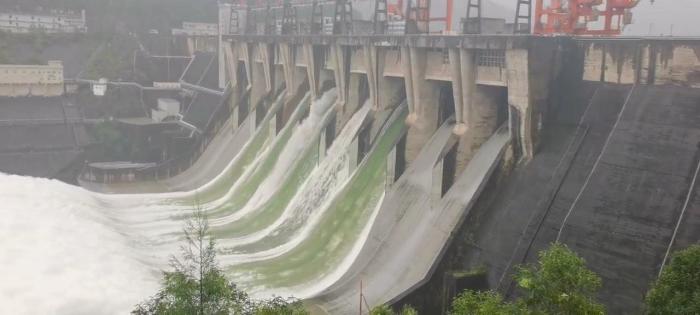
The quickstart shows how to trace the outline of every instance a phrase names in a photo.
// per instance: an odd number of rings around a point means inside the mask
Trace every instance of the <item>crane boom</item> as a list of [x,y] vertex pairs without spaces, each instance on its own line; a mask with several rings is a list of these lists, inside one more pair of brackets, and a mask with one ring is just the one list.
[[[631,9],[637,6],[640,0],[549,0],[547,4],[544,0],[537,0],[535,10],[534,33],[539,35],[558,34],[591,35],[614,36],[620,34],[624,25],[630,24],[632,16]],[[591,25],[595,23],[601,23],[595,28]]]

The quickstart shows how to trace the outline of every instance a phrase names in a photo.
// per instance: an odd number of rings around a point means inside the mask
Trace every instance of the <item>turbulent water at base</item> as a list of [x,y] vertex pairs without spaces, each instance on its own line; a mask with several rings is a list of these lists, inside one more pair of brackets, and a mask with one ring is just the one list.
[[230,276],[257,297],[266,297],[271,294],[309,297],[319,292],[339,278],[348,267],[366,237],[382,199],[384,186],[385,158],[398,134],[403,119],[397,117],[365,162],[350,172],[349,148],[369,114],[370,107],[367,103],[351,117],[323,158],[319,159],[319,145],[323,124],[331,114],[336,95],[332,89],[310,105],[308,118],[300,119],[303,109],[299,105],[288,125],[278,135],[267,133],[268,123],[275,120],[268,117],[236,159],[214,180],[197,191],[178,193],[129,195],[106,195],[94,193],[58,181],[0,174],[0,216],[0,314],[126,314],[138,302],[154,294],[159,286],[160,271],[166,268],[168,257],[178,251],[184,219],[192,212],[191,202],[198,196],[206,196],[201,207],[211,215],[211,224],[220,249],[220,263]]
[[157,288],[158,275],[153,267],[141,262],[138,252],[131,248],[130,240],[110,225],[108,216],[101,212],[100,202],[84,190],[56,181],[0,174],[0,217],[0,279],[0,314],[126,314],[132,309],[135,302],[153,294]]

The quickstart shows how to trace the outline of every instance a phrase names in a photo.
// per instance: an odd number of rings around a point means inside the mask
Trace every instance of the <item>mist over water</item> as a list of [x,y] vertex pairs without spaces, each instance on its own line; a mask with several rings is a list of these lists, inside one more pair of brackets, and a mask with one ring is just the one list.
[[78,187],[71,186],[59,181],[10,175],[0,173],[0,218],[0,309],[1,314],[124,314],[129,312],[136,303],[156,292],[160,275],[158,269],[140,261],[138,255],[130,246],[128,237],[108,225],[109,219],[101,212],[98,199],[92,194]]
[[[55,180],[0,174],[0,280],[0,314],[127,314],[140,302],[155,294],[160,287],[161,271],[168,268],[168,257],[178,253],[183,223],[193,209],[186,201],[192,198],[193,192],[131,195],[108,195],[95,193]],[[314,217],[326,211],[334,197],[346,183],[349,176],[346,148],[355,136],[369,111],[369,105],[365,104],[350,120],[328,151],[326,158],[308,170],[303,186],[267,225],[238,236],[218,239],[219,248],[247,246],[244,255],[219,254],[221,266],[226,269],[244,262],[255,261],[285,267],[289,261],[279,257],[315,236],[318,223]],[[257,209],[267,201],[277,198],[292,170],[309,158],[302,149],[319,150],[313,145],[320,137],[321,123],[331,110],[336,98],[336,90],[330,90],[310,105],[310,116],[294,126],[292,136],[286,139],[274,168],[263,181],[255,185],[256,192],[239,211],[258,216]],[[361,233],[347,241],[358,242],[355,246],[326,258],[330,261],[342,261],[333,274],[324,276],[322,281],[290,278],[295,291],[267,283],[271,279],[256,280],[237,278],[230,279],[242,283],[255,297],[262,298],[287,293],[312,295],[331,285],[346,269],[366,235]],[[217,209],[233,196],[228,192],[200,206],[207,212]],[[212,224],[236,221],[244,216],[225,214]],[[311,266],[294,272],[312,272],[321,276],[326,273]],[[217,177],[208,185],[220,180],[231,180]]]

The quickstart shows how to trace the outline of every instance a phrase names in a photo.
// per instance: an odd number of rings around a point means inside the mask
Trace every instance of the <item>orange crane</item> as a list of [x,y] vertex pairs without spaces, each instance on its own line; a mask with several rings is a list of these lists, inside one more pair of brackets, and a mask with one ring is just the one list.
[[[536,0],[534,27],[534,33],[539,35],[562,34],[585,35],[616,36],[621,33],[623,26],[631,23],[632,16],[631,9],[637,6],[640,0],[549,0],[548,5],[545,5],[545,0]],[[592,27],[593,23],[598,23],[596,28]]]
[[403,0],[399,0],[395,3],[389,3],[387,7],[387,10],[390,15],[398,16],[399,17],[403,17],[404,13],[403,9],[404,7]]

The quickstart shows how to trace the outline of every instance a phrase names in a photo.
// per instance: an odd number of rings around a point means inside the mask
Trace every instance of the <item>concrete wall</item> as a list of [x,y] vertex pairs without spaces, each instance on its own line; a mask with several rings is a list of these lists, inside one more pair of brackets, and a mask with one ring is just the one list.
[[621,84],[673,84],[694,87],[700,87],[700,43],[696,41],[663,41],[631,40],[623,41],[611,40],[607,41],[583,41],[579,43],[580,47],[584,52],[583,63],[583,79],[589,81],[600,81]]
[[[461,172],[473,153],[505,118],[497,115],[508,107],[513,110],[513,143],[522,158],[528,160],[535,154],[540,130],[547,112],[550,85],[560,68],[561,46],[575,42],[560,42],[552,38],[494,37],[482,36],[463,38],[456,36],[400,37],[378,38],[320,36],[316,37],[236,35],[229,35],[222,38],[236,46],[259,50],[263,46],[268,47],[276,77],[281,76],[288,88],[288,99],[305,92],[308,87],[314,95],[324,87],[335,85],[338,91],[336,131],[340,131],[352,114],[368,99],[376,111],[387,111],[405,99],[409,109],[405,156],[409,164],[437,130],[439,110],[439,84],[451,84],[455,116],[454,132],[459,138],[456,172]],[[624,82],[630,79],[629,63],[622,52],[606,51],[600,52],[593,47],[587,53],[585,77],[592,79],[604,77],[604,69],[591,59],[596,55],[601,59],[619,60],[620,72],[613,71],[608,77],[618,74],[615,79]],[[264,62],[255,61],[260,64],[245,69],[253,79],[253,102],[264,95],[262,85],[266,85]]]
[[655,69],[655,75],[654,84],[662,84],[671,83],[694,87],[700,87],[700,44],[696,45],[682,45],[674,46],[670,52],[667,50],[657,50],[655,56],[656,56]]
[[456,173],[461,173],[469,162],[476,151],[493,133],[499,127],[498,120],[498,113],[499,107],[507,107],[507,92],[505,88],[499,87],[479,85],[474,89],[473,98],[471,105],[471,114],[468,122],[469,130],[460,136],[457,152]]
[[0,31],[4,31],[14,33],[29,33],[38,30],[42,30],[48,33],[83,33],[87,31],[86,20],[86,13],[83,9],[81,12],[68,12],[45,14],[13,13],[15,12],[0,13]]

